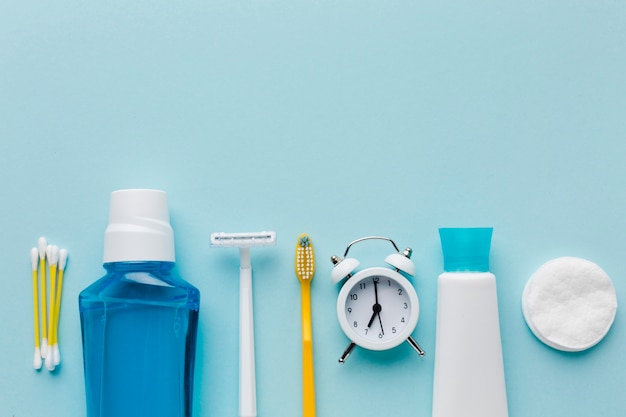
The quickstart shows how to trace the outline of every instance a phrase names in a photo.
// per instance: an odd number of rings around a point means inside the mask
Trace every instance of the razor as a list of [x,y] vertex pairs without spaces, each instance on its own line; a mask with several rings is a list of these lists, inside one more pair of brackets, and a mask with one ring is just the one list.
[[253,318],[252,297],[252,271],[250,259],[250,248],[257,246],[274,246],[276,241],[276,233],[271,231],[249,233],[228,233],[220,232],[212,233],[210,237],[210,246],[215,247],[235,247],[240,249],[240,278],[239,333],[239,417],[256,417],[256,389]]

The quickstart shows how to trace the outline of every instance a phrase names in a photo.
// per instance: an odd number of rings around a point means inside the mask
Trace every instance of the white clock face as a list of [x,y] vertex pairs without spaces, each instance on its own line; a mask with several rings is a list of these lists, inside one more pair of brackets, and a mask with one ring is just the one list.
[[337,312],[340,324],[345,334],[358,345],[368,349],[381,350],[393,348],[407,339],[415,328],[419,314],[419,305],[417,296],[414,289],[408,280],[398,273],[387,268],[370,268],[357,273],[346,281],[338,297]]

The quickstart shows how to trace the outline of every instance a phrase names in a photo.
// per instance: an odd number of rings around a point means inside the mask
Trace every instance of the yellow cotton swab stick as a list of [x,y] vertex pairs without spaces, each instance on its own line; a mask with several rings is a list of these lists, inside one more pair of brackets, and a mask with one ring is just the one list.
[[38,288],[38,249],[34,247],[30,250],[30,255],[32,270],[33,296],[33,309],[34,331],[34,345],[35,347],[33,361],[33,369],[39,370],[42,365],[42,360],[40,346],[39,311]]
[[45,265],[47,242],[44,237],[40,237],[38,241],[38,249],[40,268],[39,266],[40,274],[40,291],[41,313],[42,336],[40,350],[41,348],[41,356],[45,358],[48,350],[47,317],[47,301],[46,274]]
[[58,271],[59,269],[58,277],[56,294],[55,307],[55,324],[54,331],[55,333],[54,338],[55,342],[53,354],[54,361],[54,365],[57,366],[61,363],[58,337],[58,333],[60,317],[61,296],[62,292],[64,275],[64,271],[66,266],[68,257],[68,253],[66,249],[61,249],[59,252]]
[[49,338],[48,351],[45,360],[46,367],[49,371],[53,371],[55,369],[54,358],[54,351],[57,347],[56,336],[56,320],[55,316],[56,308],[57,269],[59,254],[59,250],[57,246],[53,245],[48,245],[46,253],[48,259],[50,283],[50,291],[49,318]]

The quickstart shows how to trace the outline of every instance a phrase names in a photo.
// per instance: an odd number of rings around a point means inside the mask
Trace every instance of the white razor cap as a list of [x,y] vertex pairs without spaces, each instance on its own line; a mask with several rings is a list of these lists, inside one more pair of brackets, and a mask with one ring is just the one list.
[[111,193],[108,227],[105,232],[103,262],[154,261],[175,262],[173,231],[170,224],[167,195],[164,191],[148,189],[129,189],[115,191]]
[[257,246],[270,246],[276,243],[276,231],[261,231],[263,232],[239,233],[214,232],[210,236],[210,245],[217,247],[236,247],[241,248]]

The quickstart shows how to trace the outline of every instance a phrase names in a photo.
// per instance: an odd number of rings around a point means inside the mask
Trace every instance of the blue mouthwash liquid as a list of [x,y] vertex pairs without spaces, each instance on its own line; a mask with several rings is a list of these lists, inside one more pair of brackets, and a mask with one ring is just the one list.
[[79,297],[79,306],[81,322],[87,409],[87,417],[190,417],[192,413],[193,380],[197,329],[200,295],[198,290],[172,273],[173,262],[153,262],[116,262],[104,264],[108,274],[82,291]]

